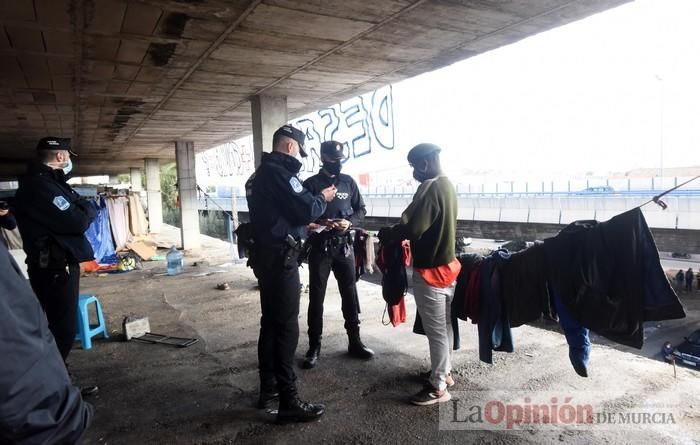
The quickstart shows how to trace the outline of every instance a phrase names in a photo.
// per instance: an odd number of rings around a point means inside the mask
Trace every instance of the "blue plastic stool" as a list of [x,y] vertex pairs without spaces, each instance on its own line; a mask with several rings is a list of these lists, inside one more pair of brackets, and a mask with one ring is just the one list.
[[[83,349],[87,350],[92,348],[92,337],[101,334],[106,338],[109,338],[100,303],[97,297],[93,295],[80,295],[78,303],[77,316],[78,332],[77,330],[76,340],[80,340]],[[90,325],[90,317],[88,311],[88,307],[90,303],[94,303],[97,317],[98,325]]]

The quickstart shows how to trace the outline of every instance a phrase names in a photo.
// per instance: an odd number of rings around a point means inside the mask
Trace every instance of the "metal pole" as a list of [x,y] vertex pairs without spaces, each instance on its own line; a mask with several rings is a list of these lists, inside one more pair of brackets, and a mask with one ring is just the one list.
[[236,189],[232,186],[231,201],[231,215],[229,216],[230,222],[230,238],[232,249],[232,260],[239,260],[238,252],[237,239],[234,231],[238,228],[238,215],[237,208]]

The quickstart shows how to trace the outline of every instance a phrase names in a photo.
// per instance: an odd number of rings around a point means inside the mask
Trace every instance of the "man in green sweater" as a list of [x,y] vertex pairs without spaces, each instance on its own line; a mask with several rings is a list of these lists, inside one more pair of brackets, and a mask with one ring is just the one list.
[[380,230],[379,237],[382,242],[410,240],[413,260],[413,291],[418,311],[428,338],[431,362],[431,372],[425,387],[411,398],[411,403],[418,405],[428,405],[445,402],[452,398],[446,388],[455,384],[450,375],[451,367],[450,358],[453,335],[451,324],[451,302],[453,297],[456,279],[461,267],[455,255],[457,208],[455,188],[449,179],[442,172],[439,156],[441,149],[437,145],[424,143],[413,147],[409,152],[407,158],[413,169],[413,177],[421,183],[410,205],[403,211],[399,224]]

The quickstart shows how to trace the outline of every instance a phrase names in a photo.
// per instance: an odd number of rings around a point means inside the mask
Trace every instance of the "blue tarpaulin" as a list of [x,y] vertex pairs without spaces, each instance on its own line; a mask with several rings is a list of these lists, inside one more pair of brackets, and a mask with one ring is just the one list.
[[97,216],[85,233],[93,249],[96,261],[101,264],[112,264],[116,262],[116,254],[110,228],[109,217],[104,198],[100,196],[99,203],[93,203],[97,209]]

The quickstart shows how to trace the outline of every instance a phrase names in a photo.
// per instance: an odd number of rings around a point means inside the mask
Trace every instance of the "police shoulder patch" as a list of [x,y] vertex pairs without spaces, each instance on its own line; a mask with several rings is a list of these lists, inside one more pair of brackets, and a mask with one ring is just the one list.
[[289,179],[289,183],[295,193],[301,193],[303,190],[303,186],[297,177],[293,176]]
[[53,203],[59,210],[63,211],[67,210],[70,206],[70,204],[64,197],[59,195],[53,198]]

